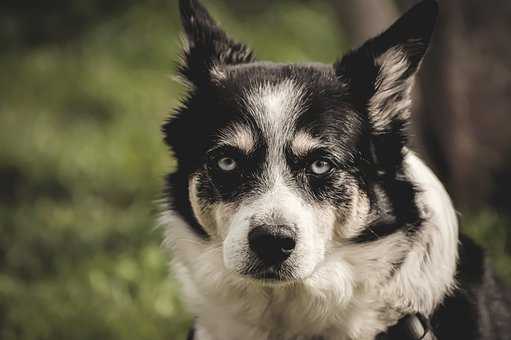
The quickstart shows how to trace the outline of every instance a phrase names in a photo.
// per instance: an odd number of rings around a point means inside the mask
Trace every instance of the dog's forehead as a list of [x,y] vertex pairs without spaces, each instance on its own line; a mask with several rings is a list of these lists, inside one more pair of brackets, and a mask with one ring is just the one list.
[[306,94],[306,90],[301,83],[297,83],[295,80],[287,78],[274,83],[266,82],[254,84],[244,90],[242,97],[244,109],[255,121],[262,130],[267,131],[277,129],[281,131],[286,131],[291,128],[299,115],[305,110],[307,105]]
[[249,93],[262,88],[269,89],[273,87],[285,91],[293,90],[288,86],[279,86],[283,83],[289,84],[293,83],[297,88],[308,89],[310,95],[316,89],[335,86],[339,83],[332,66],[318,63],[314,64],[279,64],[267,62],[255,62],[255,63],[218,67],[214,67],[211,72],[212,79],[217,81],[231,90],[238,90],[243,93]]
[[[237,109],[243,118],[243,122],[247,128],[256,126],[266,139],[273,139],[291,135],[307,125],[318,127],[321,120],[332,120],[328,113],[340,109],[346,105],[343,96],[346,92],[344,84],[336,77],[333,69],[330,65],[316,64],[298,65],[259,63],[220,68],[215,68],[212,72],[213,77],[223,89],[227,91],[227,95],[237,98],[236,103]],[[239,120],[235,123],[239,128]],[[341,112],[338,118],[342,118]]]

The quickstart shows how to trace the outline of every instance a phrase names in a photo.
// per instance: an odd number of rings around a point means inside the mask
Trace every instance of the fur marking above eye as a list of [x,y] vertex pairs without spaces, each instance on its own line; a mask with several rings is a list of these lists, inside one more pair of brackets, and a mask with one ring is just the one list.
[[218,137],[218,144],[229,146],[241,150],[243,153],[248,154],[252,152],[255,148],[257,142],[256,137],[252,131],[246,126],[236,123],[223,129],[219,132]]
[[293,140],[291,144],[292,151],[297,155],[302,156],[306,155],[312,150],[316,148],[321,144],[319,139],[314,137],[305,131],[298,131],[295,135]]

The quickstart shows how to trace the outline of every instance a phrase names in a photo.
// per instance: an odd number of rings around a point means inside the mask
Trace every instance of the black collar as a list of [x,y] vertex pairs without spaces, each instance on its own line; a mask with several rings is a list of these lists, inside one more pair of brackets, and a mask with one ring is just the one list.
[[380,333],[376,338],[376,340],[435,340],[436,338],[433,333],[429,319],[422,314],[418,313],[419,314],[409,314],[400,319],[396,324],[392,326],[384,333]]

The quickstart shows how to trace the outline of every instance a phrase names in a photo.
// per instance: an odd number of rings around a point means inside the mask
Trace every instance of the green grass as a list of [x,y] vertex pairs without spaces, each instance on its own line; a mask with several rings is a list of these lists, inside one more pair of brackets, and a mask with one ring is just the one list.
[[[163,175],[176,167],[161,140],[160,125],[185,90],[171,78],[179,52],[179,25],[174,1],[165,6],[151,2],[141,6],[135,6],[109,20],[101,22],[74,41],[58,44],[49,44],[30,49],[8,51],[0,55],[0,93],[0,175],[3,188],[0,197],[0,266],[0,338],[7,340],[52,339],[183,339],[191,319],[181,305],[177,284],[168,273],[168,259],[161,248],[161,231],[155,228],[156,206],[153,202],[159,197]],[[239,38],[251,43],[260,57],[282,61],[333,61],[341,52],[342,39],[338,37],[331,12],[322,4],[292,5],[280,2],[271,9],[240,18],[218,1],[209,6],[222,23]]]
[[48,46],[2,57],[3,76],[0,85],[4,98],[0,108],[0,158],[2,171],[15,181],[12,198],[0,208],[2,225],[1,248],[5,252],[0,280],[0,302],[4,311],[0,339],[172,339],[184,336],[189,319],[179,301],[175,282],[168,278],[167,261],[160,248],[160,232],[154,229],[155,206],[152,201],[158,198],[162,175],[175,166],[161,142],[159,125],[175,102],[181,89],[167,79],[177,50],[171,25],[155,10],[136,10],[96,28],[80,40],[63,46]]
[[499,275],[503,279],[511,286],[511,256],[505,246],[510,244],[509,222],[507,219],[491,209],[487,209],[475,214],[465,216],[467,217],[462,216],[461,221],[463,231],[477,241],[477,242],[486,249],[486,252],[491,259],[491,262]]

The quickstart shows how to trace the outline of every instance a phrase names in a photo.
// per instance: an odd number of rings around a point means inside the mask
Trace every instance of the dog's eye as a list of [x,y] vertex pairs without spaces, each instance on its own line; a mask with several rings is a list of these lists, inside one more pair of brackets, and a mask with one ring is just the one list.
[[327,173],[332,169],[332,164],[328,161],[323,159],[319,159],[311,163],[310,168],[311,172],[317,175],[323,175]]
[[228,157],[224,157],[219,160],[217,164],[220,169],[227,172],[235,170],[237,167],[237,161],[232,158]]

